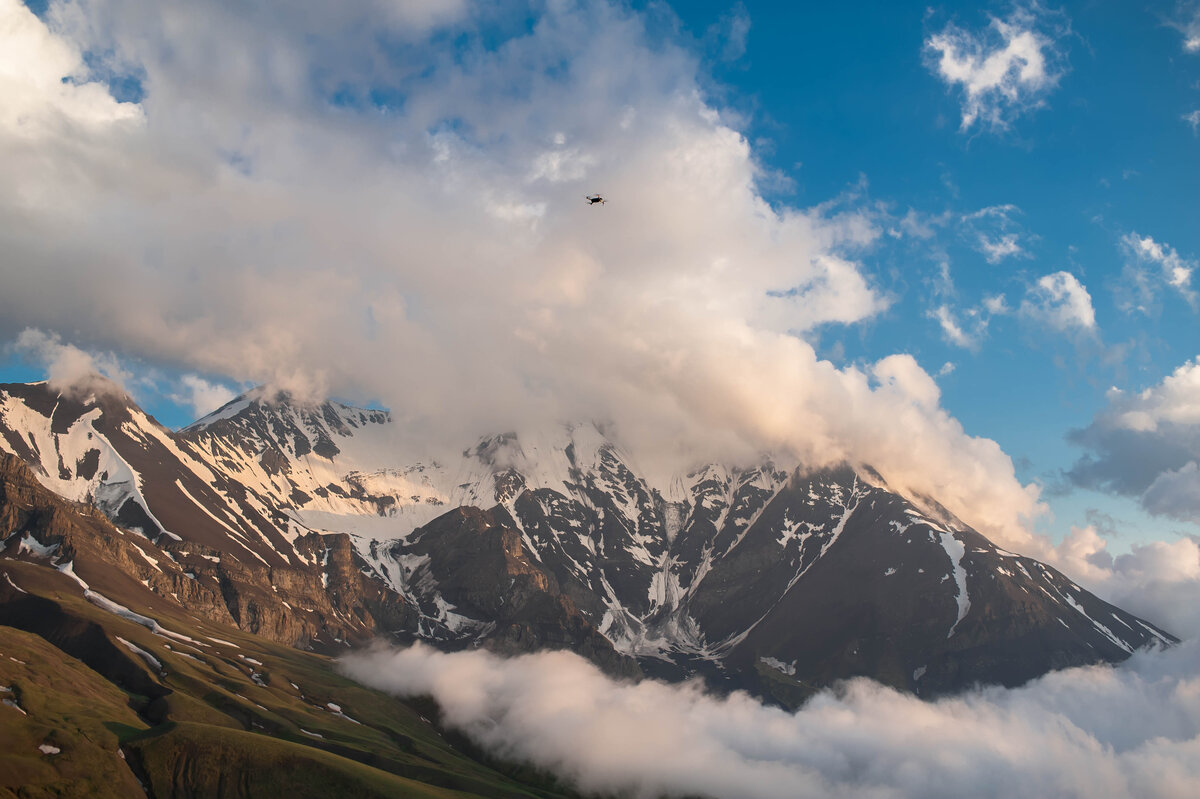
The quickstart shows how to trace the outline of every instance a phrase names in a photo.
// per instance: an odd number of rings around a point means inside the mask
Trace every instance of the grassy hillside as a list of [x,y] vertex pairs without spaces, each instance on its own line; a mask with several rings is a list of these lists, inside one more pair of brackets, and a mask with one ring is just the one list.
[[568,795],[523,769],[521,784],[457,750],[414,705],[363,687],[339,675],[331,659],[280,645],[170,609],[154,613],[159,632],[85,598],[78,584],[45,565],[0,560],[0,688],[0,763],[0,796],[102,796],[291,797],[351,795],[365,797],[551,797]]

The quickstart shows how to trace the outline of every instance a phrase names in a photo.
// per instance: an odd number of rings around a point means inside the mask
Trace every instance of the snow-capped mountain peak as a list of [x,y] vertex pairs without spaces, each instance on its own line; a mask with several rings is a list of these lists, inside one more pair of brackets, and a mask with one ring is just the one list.
[[[866,465],[813,468],[766,457],[753,464],[709,463],[654,485],[625,450],[594,423],[554,424],[479,438],[452,457],[433,458],[406,446],[388,412],[329,402],[305,405],[286,395],[251,391],[178,433],[167,432],[126,398],[109,393],[72,400],[44,385],[0,386],[0,448],[30,464],[42,484],[64,498],[93,505],[117,523],[179,553],[196,546],[212,561],[271,582],[253,602],[271,604],[280,584],[320,578],[305,591],[368,591],[405,606],[400,634],[455,644],[480,643],[515,651],[542,645],[571,646],[618,670],[635,661],[652,673],[678,678],[697,671],[792,702],[831,680],[862,673],[911,690],[936,693],[978,681],[1018,682],[1059,665],[1121,659],[1140,646],[1169,642],[1170,636],[1092,596],[1046,565],[999,549],[928,497],[903,496]],[[378,624],[361,617],[356,629]]]

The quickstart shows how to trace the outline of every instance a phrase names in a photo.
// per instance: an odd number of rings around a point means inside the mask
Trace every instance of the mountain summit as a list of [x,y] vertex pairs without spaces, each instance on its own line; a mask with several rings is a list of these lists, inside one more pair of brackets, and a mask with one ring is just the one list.
[[285,394],[248,393],[177,433],[164,429],[126,398],[111,394],[68,398],[44,384],[0,386],[0,449],[19,459],[42,486],[60,497],[104,514],[126,537],[127,558],[79,544],[70,559],[52,530],[9,531],[4,543],[7,556],[47,561],[106,582],[104,571],[120,571],[141,586],[122,588],[128,601],[180,600],[184,579],[200,613],[291,645],[333,650],[380,635],[449,647],[484,646],[510,654],[549,647],[577,650],[613,673],[681,679],[699,673],[717,685],[748,688],[791,707],[832,681],[861,675],[926,696],[984,683],[1018,684],[1057,667],[1122,660],[1138,648],[1174,642],[1171,635],[1095,597],[1049,566],[1000,548],[929,499],[904,496],[868,467],[809,468],[768,458],[752,464],[706,464],[659,486],[647,481],[632,458],[593,424],[552,425],[541,431],[498,434],[470,443],[448,463],[424,459],[401,451],[389,413],[333,403],[302,404]]

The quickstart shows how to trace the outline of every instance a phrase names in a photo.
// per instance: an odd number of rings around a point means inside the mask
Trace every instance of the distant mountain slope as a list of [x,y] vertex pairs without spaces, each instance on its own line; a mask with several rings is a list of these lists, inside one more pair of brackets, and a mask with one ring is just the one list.
[[138,531],[130,545],[163,553],[116,564],[164,595],[179,594],[178,570],[208,590],[214,610],[248,630],[301,646],[334,647],[382,634],[452,647],[482,644],[507,653],[559,646],[577,650],[616,674],[645,672],[675,679],[697,672],[722,685],[749,687],[789,705],[840,677],[863,675],[930,696],[981,682],[1017,684],[1053,668],[1122,659],[1139,647],[1171,643],[1172,636],[1094,597],[1045,564],[1001,550],[929,499],[902,496],[866,466],[815,470],[765,457],[758,464],[708,464],[659,486],[649,484],[631,457],[593,424],[559,425],[480,439],[445,464],[402,451],[388,413],[331,403],[305,406],[285,395],[251,392],[177,434],[165,430],[116,389],[72,400],[39,384],[0,386],[0,447],[27,463],[43,486],[72,501],[90,504],[121,528]]

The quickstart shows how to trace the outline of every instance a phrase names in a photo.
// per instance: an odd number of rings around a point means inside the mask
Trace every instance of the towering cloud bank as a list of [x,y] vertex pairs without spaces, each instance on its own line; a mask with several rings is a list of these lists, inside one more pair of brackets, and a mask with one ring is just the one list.
[[[850,201],[809,209],[772,206],[757,191],[761,170],[734,120],[705,98],[699,64],[668,26],[609,2],[506,6],[357,2],[243,5],[175,0],[52,2],[41,20],[16,0],[0,0],[0,78],[23,106],[0,123],[0,168],[0,240],[13,273],[0,300],[0,335],[10,339],[27,327],[70,333],[73,342],[239,381],[268,382],[301,394],[381,400],[401,422],[455,448],[474,435],[547,419],[604,418],[643,453],[682,462],[786,448],[815,464],[847,458],[872,464],[897,486],[930,493],[1011,548],[1036,549],[1023,520],[1038,511],[1036,491],[1017,482],[1010,460],[992,441],[971,437],[940,406],[936,385],[908,355],[840,368],[819,358],[803,336],[821,326],[867,321],[889,305],[861,262],[878,235],[873,210]],[[583,196],[598,190],[611,198],[606,206],[586,207]]]
[[712,796],[724,799],[790,799],[794,797],[959,797],[963,796],[1186,797],[1200,792],[1200,674],[1194,642],[1167,652],[1137,654],[1122,668],[1095,667],[1056,672],[1018,689],[990,689],[929,703],[864,680],[851,681],[840,692],[820,694],[794,714],[763,706],[742,693],[720,698],[704,694],[697,686],[613,682],[581,658],[567,653],[547,653],[506,660],[478,651],[445,655],[420,646],[405,650],[382,649],[345,659],[342,667],[353,678],[399,695],[432,695],[444,710],[444,720],[496,754],[552,770],[585,790],[636,796]]

